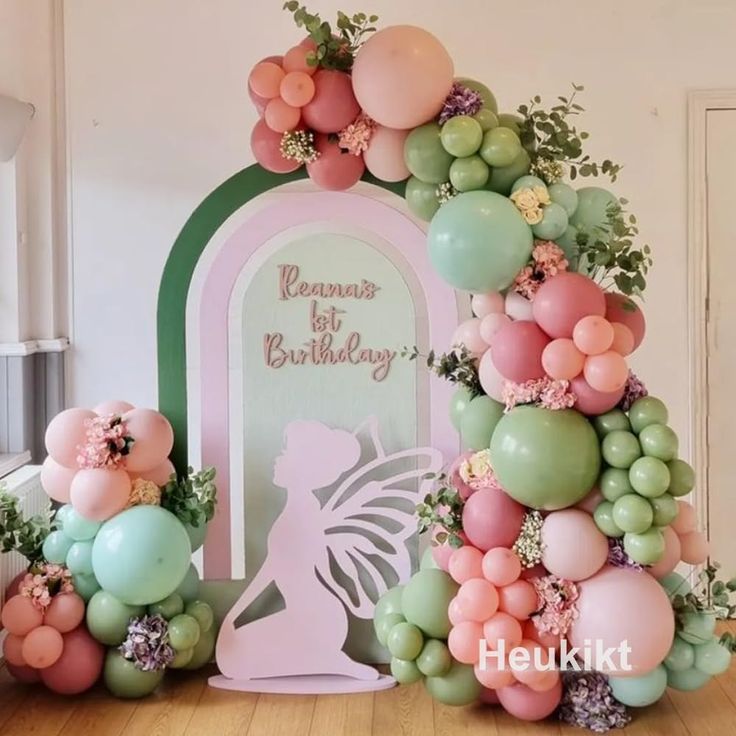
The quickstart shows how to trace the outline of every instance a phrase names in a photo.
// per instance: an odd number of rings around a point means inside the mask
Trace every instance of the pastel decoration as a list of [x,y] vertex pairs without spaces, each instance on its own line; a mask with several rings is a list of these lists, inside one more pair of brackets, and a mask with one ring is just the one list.
[[54,692],[63,695],[76,695],[90,689],[100,678],[104,661],[105,649],[99,642],[95,641],[84,626],[80,626],[63,636],[63,650],[61,655],[53,665],[40,671],[40,676],[45,686]]
[[625,357],[634,351],[635,341],[633,333],[629,327],[619,322],[612,322],[611,325],[613,329],[614,335],[613,341],[611,345],[611,349]]
[[70,497],[70,489],[72,481],[78,469],[64,466],[58,463],[49,455],[44,461],[42,466],[40,479],[42,487],[49,497],[58,502],[64,504],[69,503]]
[[573,272],[562,272],[544,282],[537,292],[533,304],[533,313],[535,321],[551,338],[571,338],[576,325],[581,319],[590,315],[603,317],[606,312],[606,301],[603,292],[597,284],[584,275]]
[[[590,515],[584,511],[577,509],[567,509],[553,512],[546,517],[542,526],[541,537],[543,548],[542,563],[549,572],[561,578],[575,582],[587,579],[600,570],[607,561],[609,548],[606,536],[601,533]],[[585,554],[580,553],[581,548],[585,550]]]
[[503,314],[505,307],[505,298],[500,292],[491,292],[483,294],[474,294],[471,299],[471,307],[475,316],[482,319],[492,313]]
[[131,484],[130,478],[124,470],[118,469],[95,468],[78,470],[71,485],[70,498],[72,504],[77,512],[87,519],[94,521],[103,521],[110,518],[124,509],[128,502],[130,496]]
[[44,623],[63,634],[71,631],[79,626],[84,619],[85,615],[85,604],[83,599],[79,595],[73,593],[64,593],[55,595],[46,611],[44,619]]
[[120,400],[109,400],[99,404],[92,409],[94,413],[100,416],[121,415],[135,408],[133,405],[126,401]]
[[255,125],[251,135],[250,144],[253,155],[260,166],[270,172],[284,174],[294,171],[301,166],[300,162],[284,158],[281,152],[281,134],[274,131],[266,124],[265,120],[261,119]]
[[519,383],[543,377],[545,372],[542,363],[542,354],[549,342],[547,335],[539,328],[535,322],[515,321],[505,326],[494,335],[491,350],[493,362],[499,373],[509,380]]
[[288,105],[299,108],[309,103],[314,96],[315,92],[315,85],[311,75],[303,71],[291,71],[285,75],[280,84],[280,94],[283,101]]
[[284,70],[279,66],[272,62],[261,62],[256,64],[250,74],[248,81],[249,87],[259,96],[268,99],[276,98],[279,93],[279,89],[281,82],[284,77]]
[[534,319],[532,303],[522,295],[512,289],[507,292],[505,300],[505,313],[513,320],[519,320],[530,321]]
[[612,393],[622,389],[625,385],[629,374],[626,362],[620,354],[612,350],[608,350],[599,355],[590,355],[586,358],[583,370],[583,374],[588,385],[595,390],[604,393]]
[[488,346],[481,334],[481,320],[477,318],[472,318],[460,324],[453,335],[452,342],[453,347],[458,346],[464,346],[471,354],[480,355],[486,351]]
[[282,134],[297,127],[301,117],[301,113],[298,107],[292,106],[281,98],[275,98],[267,104],[264,114],[264,119],[268,127],[275,132]]
[[321,69],[312,77],[315,91],[311,100],[301,108],[304,124],[310,129],[318,133],[330,134],[338,132],[354,121],[360,112],[360,108],[354,94],[350,76],[344,72],[335,70]]
[[588,356],[601,354],[610,349],[613,343],[615,335],[613,326],[605,319],[596,315],[590,315],[581,319],[575,326],[573,332],[573,341],[576,347],[583,353]]
[[585,360],[585,356],[578,348],[573,341],[567,338],[559,338],[548,343],[543,350],[541,358],[542,365],[546,373],[552,378],[558,380],[571,380],[582,372]]
[[704,533],[698,531],[694,531],[680,536],[681,552],[681,557],[682,561],[688,564],[698,565],[704,563],[709,555],[709,545]]
[[29,632],[24,638],[21,651],[24,660],[27,665],[36,669],[43,669],[51,666],[60,659],[63,649],[63,639],[61,634],[55,629],[47,625],[42,625]]
[[677,500],[678,512],[677,516],[671,525],[674,531],[681,537],[696,530],[697,522],[697,516],[694,507],[686,501]]
[[662,579],[674,571],[682,558],[680,538],[670,526],[666,526],[662,530],[665,545],[664,552],[660,560],[646,569],[648,573],[657,579]]
[[620,401],[624,393],[624,386],[620,387],[618,390],[607,392],[597,390],[590,386],[583,375],[579,375],[571,380],[571,390],[576,396],[575,409],[589,416],[596,416],[607,412],[615,407]]
[[[288,73],[300,72],[312,76],[315,74],[318,68],[316,64],[312,65],[308,64],[308,58],[312,50],[309,46],[300,44],[289,49],[283,57],[282,66],[288,77]],[[313,43],[311,39],[308,40]]]
[[520,621],[528,619],[537,608],[538,604],[537,594],[535,589],[532,584],[525,580],[520,579],[498,589],[499,602],[498,609],[503,612],[507,613]]
[[312,181],[323,189],[338,191],[350,188],[359,181],[365,170],[365,165],[361,156],[355,156],[345,153],[340,147],[337,141],[331,139],[326,135],[320,135],[316,137],[315,146],[320,155],[316,160],[307,164],[307,171]]
[[72,408],[61,412],[53,418],[46,429],[45,438],[46,449],[53,460],[60,465],[70,468],[77,468],[78,447],[86,442],[86,430],[85,421],[95,418],[96,414],[90,410],[79,408]]
[[8,633],[20,637],[24,637],[30,632],[43,624],[43,615],[41,611],[33,605],[30,598],[18,594],[6,601],[0,613],[0,622],[2,626]]
[[164,486],[171,478],[176,471],[173,464],[170,460],[166,459],[163,463],[151,469],[143,471],[139,473],[128,473],[132,480],[139,478],[145,480],[149,480],[160,486]]
[[497,489],[481,489],[472,494],[466,502],[462,512],[463,528],[470,542],[476,547],[484,552],[497,547],[511,547],[519,534],[525,511],[524,507],[515,501],[502,491]]
[[[259,116],[263,116],[266,106],[270,98],[256,94],[249,81],[247,87],[249,97],[257,111]],[[261,62],[270,62],[282,68],[284,57],[276,55],[272,55],[262,59]],[[115,413],[122,413],[128,409],[118,412],[112,412]],[[131,409],[135,407],[131,406],[128,408]]]
[[608,321],[614,323],[619,323],[629,328],[634,338],[634,345],[632,351],[639,347],[644,337],[646,329],[646,325],[643,310],[630,298],[622,294],[614,292],[606,292],[605,297],[606,307],[605,316]]
[[372,135],[367,148],[363,155],[365,165],[369,172],[382,181],[393,182],[398,182],[408,178],[410,173],[404,160],[404,145],[409,131],[396,130],[382,126],[377,126]]
[[482,356],[479,363],[478,373],[481,386],[486,394],[496,401],[503,402],[503,388],[505,380],[496,367],[493,361],[491,351],[489,348]]
[[502,328],[511,323],[511,319],[505,313],[488,313],[480,322],[480,336],[486,345],[492,345],[495,336]]
[[162,464],[171,452],[174,440],[172,427],[166,418],[159,412],[151,409],[137,408],[125,413],[122,418],[126,422],[129,433],[135,440],[129,454],[126,459],[126,469],[133,471],[143,471]]

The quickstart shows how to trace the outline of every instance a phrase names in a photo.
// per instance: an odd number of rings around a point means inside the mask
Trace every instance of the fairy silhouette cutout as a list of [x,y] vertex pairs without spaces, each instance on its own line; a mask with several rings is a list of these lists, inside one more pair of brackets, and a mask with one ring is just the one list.
[[[286,504],[269,532],[266,557],[258,572],[223,621],[215,654],[222,676],[212,679],[213,686],[260,691],[323,692],[387,687],[375,668],[356,662],[342,651],[349,630],[346,609],[361,618],[371,618],[376,599],[395,583],[408,578],[412,562],[406,542],[417,531],[413,514],[418,491],[423,495],[428,481],[424,475],[438,471],[442,464],[441,452],[429,448],[413,449],[387,454],[380,443],[376,420],[367,421],[374,458],[361,465],[361,445],[356,434],[330,428],[318,421],[295,421],[286,426],[284,452],[275,460],[273,483],[287,491]],[[237,627],[238,618],[273,583],[284,600],[284,609]],[[292,678],[284,688],[265,683],[262,678]],[[316,492],[336,484],[336,490],[321,502]],[[322,676],[298,683],[294,678]],[[359,681],[346,684],[345,677]]]

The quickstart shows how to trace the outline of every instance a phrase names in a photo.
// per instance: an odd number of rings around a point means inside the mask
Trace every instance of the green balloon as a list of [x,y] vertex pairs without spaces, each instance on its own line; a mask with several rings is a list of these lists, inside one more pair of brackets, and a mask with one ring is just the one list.
[[187,666],[192,660],[194,653],[194,648],[176,651],[175,652],[174,660],[167,666],[172,669],[181,669]]
[[610,206],[618,204],[618,200],[614,194],[602,188],[592,186],[582,188],[577,190],[578,202],[576,209],[570,220],[570,224],[604,242],[610,240],[610,234],[600,228],[607,227],[607,211]]
[[49,533],[43,542],[42,551],[46,561],[56,564],[65,564],[68,553],[71,548],[75,543],[74,540],[67,536],[63,530],[57,530]]
[[521,132],[521,126],[524,122],[524,120],[521,116],[511,113],[501,113],[497,115],[500,126],[506,127],[514,131],[519,136]]
[[677,516],[679,510],[676,501],[668,492],[658,497],[649,499],[649,502],[652,507],[654,514],[653,524],[658,527],[663,527],[669,525]]
[[456,81],[474,91],[479,93],[483,104],[483,108],[490,109],[492,112],[497,113],[498,109],[496,98],[490,89],[482,83],[476,80],[469,78],[457,78]]
[[387,647],[392,656],[405,660],[414,660],[420,653],[424,645],[424,638],[420,629],[416,626],[407,622],[402,622],[395,625],[390,631],[387,638]]
[[192,552],[194,552],[203,546],[207,532],[207,524],[203,515],[201,515],[197,525],[187,523],[183,525],[186,532],[189,537]]
[[658,580],[660,584],[665,590],[671,600],[674,596],[678,595],[683,597],[692,592],[690,583],[682,576],[679,573],[673,572]]
[[482,688],[475,676],[472,666],[454,662],[449,670],[445,675],[438,677],[426,677],[425,686],[432,697],[445,705],[460,706],[469,705],[477,700]]
[[556,203],[562,206],[569,218],[573,215],[578,205],[578,194],[576,190],[566,184],[558,182],[548,186],[548,191],[552,202]]
[[556,243],[563,251],[570,265],[570,270],[578,270],[579,248],[576,240],[578,231],[574,226],[569,225],[564,233],[556,239]]
[[476,113],[472,117],[480,124],[483,131],[485,132],[493,128],[498,127],[499,123],[496,113],[487,107],[483,107]]
[[536,238],[544,240],[554,240],[563,234],[566,230],[568,226],[568,216],[563,207],[556,203],[552,202],[544,207],[542,221],[532,226],[532,230]]
[[457,195],[441,207],[430,223],[428,237],[430,260],[437,271],[449,284],[459,289],[476,293],[499,291],[509,286],[530,257],[533,245],[532,232],[517,209],[509,199],[489,191],[473,191]]
[[374,630],[378,641],[383,647],[387,646],[388,638],[390,633],[394,626],[405,621],[405,619],[401,613],[389,613],[378,618],[374,618]]
[[658,424],[651,424],[642,429],[639,435],[639,440],[644,455],[650,456],[661,460],[667,462],[674,460],[677,456],[678,450],[678,439],[676,434],[668,425]]
[[457,158],[450,167],[450,182],[458,192],[463,192],[475,190],[483,188],[487,181],[489,176],[489,168],[481,158],[475,154],[464,158]]
[[665,493],[669,487],[670,481],[669,469],[665,463],[655,457],[641,457],[632,464],[629,470],[629,479],[632,486],[638,493],[649,498],[655,498]]
[[598,528],[607,536],[613,538],[618,538],[624,536],[624,531],[619,528],[616,524],[613,517],[613,512],[614,504],[609,501],[604,501],[597,506],[594,512],[594,520]]
[[645,707],[658,701],[664,694],[667,687],[667,670],[663,665],[659,665],[651,671],[643,675],[635,677],[608,677],[613,696],[620,702],[631,707]]
[[439,677],[445,675],[450,670],[453,660],[446,644],[436,639],[428,639],[416,660],[417,667],[426,677]]
[[439,569],[438,565],[434,559],[431,548],[427,548],[422,555],[419,568],[422,570],[425,569]]
[[144,697],[150,694],[158,687],[164,676],[165,668],[153,671],[144,671],[136,667],[132,661],[125,659],[117,649],[109,649],[106,656],[103,673],[105,685],[112,694],[120,698],[132,699]]
[[668,418],[668,412],[666,406],[660,399],[650,396],[646,396],[641,398],[634,402],[629,411],[629,417],[633,431],[638,434],[646,427],[652,424],[667,424]]
[[186,614],[180,614],[173,617],[169,622],[169,640],[172,647],[176,650],[180,650],[194,648],[198,642],[201,635],[201,631],[197,620],[193,617]]
[[426,183],[413,176],[406,181],[405,198],[410,211],[421,220],[429,222],[440,207],[440,203],[437,196],[437,184],[430,183]]
[[404,587],[403,585],[397,585],[389,590],[381,596],[376,604],[374,611],[374,620],[381,618],[388,614],[395,613],[402,614],[402,598]]
[[445,151],[455,157],[465,157],[470,156],[478,151],[483,140],[483,131],[479,122],[467,115],[461,115],[448,119],[441,128],[440,139]]
[[714,637],[708,642],[695,647],[695,667],[702,672],[708,675],[715,676],[725,673],[729,669],[731,661],[731,652],[722,645],[721,645],[718,637]]
[[500,484],[511,497],[524,505],[537,509],[554,510],[572,506],[584,498],[598,479],[601,460],[598,439],[592,426],[583,415],[573,409],[551,410],[530,406],[518,406],[502,417],[493,433],[490,446],[492,464]]
[[54,522],[57,528],[63,529],[64,520],[68,514],[74,507],[70,504],[65,504],[56,510],[54,517]]
[[665,550],[665,541],[664,536],[661,530],[655,527],[652,527],[641,533],[626,533],[624,537],[624,550],[629,557],[636,562],[643,565],[651,565],[655,564],[661,560]]
[[212,607],[207,603],[200,600],[196,600],[187,604],[184,610],[186,614],[196,619],[199,625],[201,632],[206,632],[210,630],[214,624],[214,613]]
[[690,644],[686,642],[678,636],[676,636],[669,652],[663,663],[666,668],[673,671],[683,671],[689,669],[694,666],[695,660],[695,648]]
[[92,558],[92,552],[93,544],[90,540],[84,542],[74,542],[70,548],[66,558],[66,565],[71,572],[75,574],[93,575]]
[[593,418],[593,425],[597,433],[601,439],[614,430],[630,432],[631,427],[626,413],[619,409],[615,409],[597,416]]
[[199,574],[194,564],[191,563],[182,581],[175,592],[180,595],[185,604],[197,599],[199,592]]
[[450,403],[450,418],[454,428],[459,432],[462,415],[467,407],[473,399],[473,398],[468,388],[464,386],[459,386],[452,395]]
[[517,179],[512,185],[511,192],[513,193],[520,189],[535,188],[540,187],[546,190],[548,185],[539,177],[532,175],[524,175]]
[[412,175],[426,183],[433,184],[439,184],[448,180],[450,167],[453,161],[453,156],[444,149],[440,137],[440,126],[435,121],[416,128],[409,133],[404,144],[404,157],[406,165]]
[[411,660],[404,660],[394,657],[391,661],[390,666],[391,674],[398,683],[402,685],[409,685],[419,681],[423,676],[416,663]]
[[196,670],[208,664],[212,659],[214,654],[217,636],[217,627],[213,626],[207,632],[202,632],[198,642],[193,649],[192,659],[182,668],[188,670]]
[[91,635],[100,642],[108,646],[119,646],[127,636],[127,631],[131,618],[142,616],[145,612],[145,608],[141,606],[130,606],[121,602],[107,591],[98,590],[89,600],[86,612],[86,624]]
[[715,631],[716,623],[716,618],[714,614],[709,614],[701,612],[687,612],[680,615],[680,620],[681,626],[678,635],[685,641],[694,645],[701,645],[706,643],[711,640]]
[[667,492],[674,497],[679,497],[689,494],[692,490],[695,484],[695,474],[693,468],[686,462],[680,459],[676,459],[666,463],[670,472],[670,485]]
[[87,519],[77,512],[73,507],[65,514],[63,526],[63,530],[67,537],[75,541],[86,541],[91,540],[95,537],[102,525],[100,522],[94,521]]
[[460,421],[460,433],[463,447],[467,449],[481,450],[489,447],[493,433],[504,413],[503,405],[487,396],[479,396],[471,400],[463,412]]
[[620,498],[614,503],[613,512],[613,519],[616,525],[625,532],[634,533],[642,533],[651,527],[653,520],[653,510],[647,500],[634,493],[630,493]]
[[85,602],[89,601],[95,593],[101,589],[101,586],[94,574],[73,574],[72,580],[76,593],[82,597]]
[[695,668],[682,671],[678,671],[668,670],[667,674],[668,680],[668,686],[674,689],[682,691],[693,691],[698,689],[707,684],[712,676],[706,674]]
[[480,150],[480,156],[489,166],[500,167],[510,166],[520,154],[522,149],[520,139],[516,132],[506,127],[494,127],[483,134]]
[[183,599],[176,591],[164,599],[148,606],[148,612],[152,615],[160,615],[168,621],[184,612],[184,603]]
[[441,570],[428,569],[417,572],[404,587],[401,600],[403,613],[407,621],[418,627],[426,637],[441,639],[447,639],[451,626],[448,615],[448,605],[457,592],[458,586],[449,575]]
[[510,192],[513,184],[519,177],[525,174],[529,171],[531,164],[531,160],[527,151],[523,149],[518,156],[509,166],[503,167],[496,167],[492,169],[486,188],[491,191],[507,196]]
[[626,469],[630,468],[634,461],[641,456],[641,449],[637,438],[633,433],[621,430],[614,430],[605,435],[601,444],[601,452],[604,460],[610,465],[617,468]]
[[634,491],[629,482],[628,472],[624,469],[609,467],[602,472],[599,481],[599,485],[601,492],[605,499],[613,503],[623,496],[633,493]]

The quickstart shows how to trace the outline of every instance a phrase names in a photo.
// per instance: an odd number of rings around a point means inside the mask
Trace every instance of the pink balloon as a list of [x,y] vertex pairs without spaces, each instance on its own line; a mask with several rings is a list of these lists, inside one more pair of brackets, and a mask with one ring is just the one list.
[[540,632],[537,628],[533,620],[529,620],[524,623],[522,631],[524,639],[532,640],[537,642],[548,649],[560,649],[562,636],[558,634],[553,634],[546,632]]
[[404,143],[408,135],[408,131],[402,130],[396,130],[382,126],[377,126],[372,135],[367,149],[363,155],[366,167],[371,174],[381,181],[396,182],[402,181],[409,177],[410,173],[404,161]]
[[491,292],[484,294],[476,294],[472,296],[471,301],[472,312],[478,317],[482,319],[490,314],[503,314],[505,307],[505,299],[502,293],[496,292]]
[[662,529],[665,543],[665,549],[661,559],[652,566],[645,568],[648,573],[657,579],[661,579],[675,570],[681,559],[681,544],[680,539],[676,533],[669,525]]
[[688,564],[697,565],[704,563],[710,554],[710,549],[708,541],[704,533],[699,531],[694,531],[682,535],[679,539],[681,547],[681,557],[682,561]]
[[599,669],[605,673],[623,676],[636,676],[651,671],[665,658],[672,644],[675,629],[674,614],[665,591],[652,576],[630,569],[606,566],[594,576],[579,583],[578,617],[573,623],[568,633],[568,639],[572,646],[583,647],[587,639],[601,644],[603,650],[610,647],[618,648],[625,641],[631,649],[627,659],[631,670],[624,670],[617,654],[613,660],[613,669],[604,662],[599,663]]
[[268,99],[276,98],[279,94],[279,87],[281,82],[284,77],[284,70],[278,65],[272,62],[260,62],[253,67],[249,77],[248,84],[255,94],[261,97]]
[[[548,665],[550,657],[548,652],[535,640],[522,640],[520,647],[528,652],[528,664],[514,670],[514,676],[517,681],[522,683],[537,691],[543,691],[552,686],[555,682],[549,682],[549,678],[546,678],[543,668]],[[540,666],[539,670],[537,667],[538,662]]]
[[448,617],[452,625],[455,626],[461,623],[469,620],[466,615],[464,610],[456,596],[450,602],[448,609]]
[[611,323],[614,333],[614,338],[611,347],[611,349],[625,357],[633,352],[635,343],[634,336],[630,328],[623,324],[618,322]]
[[[249,83],[247,86],[249,96],[259,115],[262,117],[269,99],[256,94]],[[283,65],[283,56],[269,56],[261,60],[261,62],[271,62],[279,66]],[[135,407],[129,406],[130,410]]]
[[547,343],[541,357],[543,368],[550,377],[557,380],[571,380],[582,372],[585,359],[584,355],[575,345],[573,341],[567,338],[560,338]]
[[493,362],[490,347],[482,356],[479,362],[478,371],[479,380],[482,388],[487,395],[496,401],[503,402],[503,390],[505,379],[496,368]]
[[502,313],[490,313],[481,319],[480,324],[480,335],[483,341],[488,345],[492,345],[494,337],[499,331],[507,325],[511,324],[511,319],[506,315]]
[[100,416],[120,415],[135,408],[134,405],[122,400],[111,400],[100,403],[93,409],[94,413]]
[[522,627],[518,620],[506,612],[498,611],[484,623],[483,628],[484,636],[490,649],[497,650],[499,646],[499,642],[503,641],[507,653],[516,647],[520,645],[523,637]]
[[33,605],[30,598],[18,594],[7,600],[4,605],[0,614],[0,622],[3,628],[9,633],[19,637],[24,637],[33,630],[42,625],[43,621],[43,615],[41,611]]
[[340,148],[338,142],[329,139],[327,135],[319,135],[316,139],[316,148],[320,155],[315,161],[307,164],[307,172],[314,183],[322,189],[333,190],[344,190],[350,188],[358,182],[364,173],[365,167],[362,156],[357,156],[346,153]]
[[105,521],[123,510],[127,504],[130,497],[131,487],[130,478],[125,470],[119,469],[96,468],[79,470],[71,486],[71,502],[77,512],[86,518],[95,521]]
[[646,324],[643,311],[633,300],[620,293],[610,292],[606,292],[605,296],[606,308],[605,317],[611,322],[616,322],[621,323],[630,329],[634,338],[634,350],[640,345],[643,340],[646,329]]
[[695,509],[689,502],[677,499],[678,510],[678,514],[671,524],[673,530],[680,536],[696,531],[697,525],[697,515]]
[[562,683],[559,678],[556,684],[550,689],[542,692],[538,692],[521,683],[517,683],[497,690],[497,695],[502,706],[510,715],[525,721],[539,721],[551,715],[559,705],[562,695]]
[[85,601],[77,594],[72,592],[70,593],[61,593],[54,596],[46,611],[44,618],[44,624],[50,626],[63,634],[71,631],[79,626],[85,618]]
[[47,451],[54,461],[61,465],[71,468],[77,468],[77,457],[79,453],[78,448],[86,442],[86,432],[85,421],[97,417],[95,413],[89,410],[80,408],[72,408],[61,412],[54,417],[49,424],[45,436],[45,442]]
[[[505,669],[500,669],[500,665],[494,658],[486,661],[482,669],[479,663],[474,666],[474,671],[476,679],[486,688],[497,693],[497,689],[506,687],[512,685],[515,681],[511,670],[506,663]],[[496,702],[501,702],[496,698]]]
[[454,70],[452,59],[440,41],[426,30],[413,26],[401,25],[387,27],[373,34],[360,49],[356,57],[352,72],[353,86],[360,105],[368,115],[382,125],[398,129],[410,129],[428,121],[438,114],[452,86]]
[[315,74],[318,68],[317,65],[310,65],[307,60],[308,56],[313,49],[308,46],[310,45],[303,43],[289,49],[283,58],[283,68],[287,73],[300,72],[307,74],[311,76]]
[[360,112],[360,107],[353,92],[350,75],[342,71],[321,69],[314,76],[315,93],[311,101],[301,109],[305,126],[319,133],[337,133],[354,121]]
[[483,553],[471,545],[466,545],[454,551],[450,557],[448,567],[448,571],[450,575],[456,582],[461,584],[471,579],[482,577],[482,567]]
[[462,512],[463,530],[472,544],[484,552],[496,547],[512,547],[519,534],[526,509],[503,491],[496,489],[482,489],[475,492],[466,502]]
[[[486,705],[498,705],[500,702],[496,694],[495,690],[484,686],[479,697],[480,702]],[[477,673],[476,678],[477,680]]]
[[271,130],[281,134],[294,129],[299,125],[301,114],[299,108],[291,106],[280,98],[274,98],[268,102],[265,110],[264,117],[266,124]]
[[536,591],[532,584],[525,580],[520,579],[508,585],[498,589],[499,599],[499,610],[507,613],[521,621],[528,619],[539,607],[538,599]]
[[70,468],[59,464],[49,455],[43,463],[40,478],[42,487],[49,497],[58,502],[64,504],[68,503],[70,499],[70,487],[73,479],[77,472],[77,468]]
[[290,71],[282,80],[280,86],[280,94],[281,98],[286,104],[296,108],[300,108],[310,102],[314,96],[315,92],[315,86],[311,76],[307,73],[303,71]]
[[527,684],[530,689],[540,693],[546,692],[555,688],[560,681],[560,674],[558,670],[554,669],[544,670],[538,673],[534,680]]
[[609,350],[601,354],[588,356],[585,361],[583,375],[586,381],[593,389],[603,392],[614,392],[624,388],[629,374],[628,366],[625,359],[617,352]]
[[160,412],[150,409],[138,408],[126,413],[123,418],[127,425],[128,431],[135,441],[126,460],[126,469],[136,472],[145,471],[163,464],[173,449],[174,437],[173,430],[169,422]]
[[603,292],[597,284],[589,278],[576,272],[562,272],[545,281],[536,293],[533,303],[534,318],[539,326],[552,338],[571,338],[576,324],[584,317],[591,315],[604,316],[606,311],[606,302]]
[[577,398],[574,408],[584,414],[589,416],[593,416],[605,413],[616,406],[622,399],[624,392],[624,387],[612,392],[603,392],[595,390],[590,386],[582,375],[572,379],[570,388]]
[[3,655],[7,663],[19,667],[28,666],[22,652],[24,638],[13,634],[7,634],[3,642]]
[[256,124],[253,129],[250,142],[252,152],[258,164],[268,171],[275,173],[288,173],[294,171],[300,167],[301,163],[283,157],[280,150],[282,135],[270,129],[265,121],[261,119]]
[[591,515],[594,513],[599,504],[605,500],[600,490],[595,486],[584,498],[584,499],[575,505],[575,508],[580,509]]
[[100,677],[104,663],[105,647],[98,642],[90,635],[85,626],[81,626],[63,636],[64,646],[62,655],[54,665],[41,671],[41,677],[45,685],[54,692],[64,695],[73,695],[81,693],[91,688]]
[[466,451],[457,457],[450,466],[447,473],[449,479],[452,486],[458,493],[464,502],[476,491],[463,481],[459,471],[463,463],[475,454],[471,451]]
[[[449,566],[449,560],[454,550],[447,541],[442,544],[435,544],[431,547],[433,559],[439,568],[445,572],[448,572]],[[459,535],[464,544],[468,543],[468,539],[464,532],[460,532]],[[441,527],[437,526],[432,530],[432,535],[433,539],[439,531],[443,531]]]
[[493,362],[499,373],[507,379],[519,383],[543,377],[545,373],[542,363],[542,354],[550,339],[545,334],[534,322],[526,321],[515,321],[504,327],[495,334],[491,351]]
[[64,646],[62,635],[55,629],[50,626],[42,625],[28,633],[23,641],[22,654],[27,665],[36,669],[44,669],[56,663],[61,656]]
[[471,318],[461,323],[456,329],[453,335],[452,342],[452,346],[459,346],[464,345],[471,354],[477,355],[481,355],[488,349],[488,345],[481,336],[480,331],[481,320],[477,318]]
[[611,348],[614,338],[614,330],[611,324],[605,318],[594,315],[589,315],[578,321],[573,330],[573,341],[578,350],[587,355],[597,355],[605,352]]
[[512,550],[505,547],[497,547],[488,550],[482,558],[482,573],[486,580],[499,587],[507,585],[515,581],[520,577],[521,571],[521,563],[518,557]]
[[176,472],[172,462],[167,459],[160,465],[155,468],[137,473],[129,473],[131,481],[140,478],[154,482],[157,486],[164,486],[169,482],[171,475]]
[[12,677],[22,683],[27,684],[34,684],[41,681],[40,671],[27,666],[21,666],[13,665],[8,661],[6,661],[7,668]]
[[483,638],[483,629],[481,624],[473,621],[465,621],[458,624],[451,629],[448,638],[447,645],[453,657],[460,662],[466,664],[474,664],[478,663],[480,655],[479,648],[479,643]]
[[577,509],[563,509],[549,514],[545,519],[542,526],[541,537],[543,548],[542,563],[549,572],[562,578],[576,582],[590,577],[600,570],[607,561],[609,550],[607,538],[598,528],[592,517],[584,511]]
[[507,292],[505,300],[505,312],[512,320],[519,321],[531,321],[534,319],[532,302],[517,292],[511,290]]
[[484,579],[479,577],[468,580],[461,585],[457,595],[457,599],[461,609],[468,619],[481,623],[487,620],[497,611],[499,599],[496,587]]

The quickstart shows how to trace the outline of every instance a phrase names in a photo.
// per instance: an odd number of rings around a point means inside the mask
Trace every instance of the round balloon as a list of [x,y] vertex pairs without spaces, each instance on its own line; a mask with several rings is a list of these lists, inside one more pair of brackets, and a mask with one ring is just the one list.
[[[550,573],[564,579],[576,582],[589,578],[601,569],[608,559],[609,547],[606,536],[600,532],[590,515],[584,511],[576,509],[566,509],[550,513],[544,520],[541,532],[541,540],[543,548],[542,563]],[[579,553],[581,549],[586,550],[584,554]]]
[[460,432],[463,445],[467,449],[481,450],[489,447],[494,430],[503,415],[504,409],[501,404],[488,396],[479,396],[472,399],[464,409],[460,418]]
[[295,171],[302,165],[299,161],[284,158],[281,152],[281,145],[282,135],[270,129],[264,120],[260,119],[253,128],[250,140],[251,150],[258,164],[269,172],[283,174]]
[[427,636],[433,638],[446,639],[451,627],[448,615],[448,607],[451,600],[457,595],[458,586],[449,575],[441,570],[431,569],[426,569],[415,573],[403,589],[401,597],[402,611],[407,621],[415,625]]
[[340,147],[338,141],[332,139],[326,135],[317,135],[315,143],[315,148],[320,154],[318,158],[307,164],[307,171],[311,179],[322,189],[337,191],[348,189],[359,181],[365,170],[365,165],[362,156],[356,156],[346,153]]
[[80,408],[70,408],[56,415],[48,425],[45,435],[45,445],[50,457],[58,464],[70,468],[78,468],[77,459],[79,452],[78,448],[86,443],[87,433],[86,421],[93,419],[97,416],[93,411]]
[[476,547],[484,552],[497,547],[512,547],[519,534],[526,509],[501,489],[493,489],[482,489],[475,492],[467,499],[462,511],[463,528],[470,542]]
[[40,478],[41,484],[48,496],[59,503],[64,504],[69,503],[70,499],[70,490],[72,481],[78,471],[76,467],[70,468],[57,463],[50,455],[43,461]]
[[126,660],[117,649],[109,649],[104,662],[104,682],[109,691],[117,697],[129,699],[140,698],[148,695],[153,692],[162,680],[165,673],[164,669],[149,671],[143,671],[136,666],[133,661]]
[[159,466],[165,462],[173,447],[174,437],[173,430],[168,420],[159,412],[151,409],[137,408],[126,413],[122,417],[127,426],[128,433],[133,437],[134,441],[129,453],[126,458],[126,469],[136,472],[148,470]]
[[75,695],[84,692],[92,687],[98,680],[102,671],[105,654],[105,648],[91,636],[84,626],[79,626],[63,636],[63,650],[59,659],[51,666],[41,671],[40,675],[43,682],[53,692],[64,695]]
[[303,122],[309,129],[319,133],[328,134],[337,133],[354,121],[360,113],[360,108],[354,94],[350,76],[345,72],[336,70],[320,69],[312,78],[315,90],[313,96],[309,102],[301,108]]
[[542,378],[545,374],[542,357],[543,353],[549,342],[547,335],[533,321],[514,321],[501,328],[494,336],[491,351],[492,358],[496,368],[506,379],[519,383],[534,379]]
[[411,175],[404,160],[404,146],[408,133],[404,131],[387,128],[379,125],[374,131],[369,142],[367,150],[363,154],[364,163],[369,172],[382,181],[393,182],[402,181]]
[[609,322],[622,324],[630,330],[634,339],[633,351],[641,344],[644,337],[646,329],[646,325],[643,310],[630,298],[622,294],[614,292],[606,292],[605,296],[606,304],[606,318]]
[[604,316],[606,309],[605,297],[602,290],[596,283],[584,275],[573,272],[562,272],[545,281],[536,293],[533,303],[534,319],[551,338],[572,338],[575,327],[582,318],[590,316]]
[[577,189],[578,203],[575,211],[569,222],[579,230],[583,230],[588,233],[594,238],[607,242],[611,235],[601,228],[606,227],[609,207],[618,205],[618,200],[612,193],[600,187],[591,186]]

